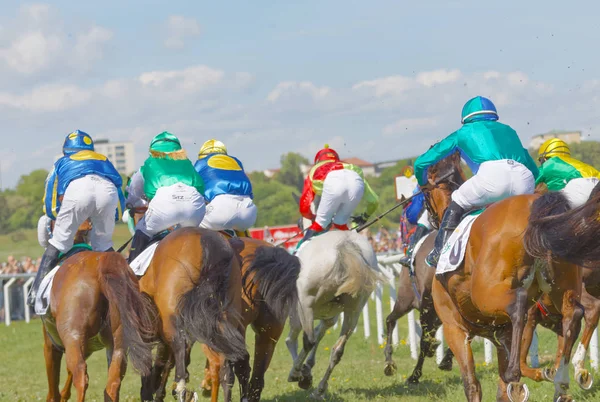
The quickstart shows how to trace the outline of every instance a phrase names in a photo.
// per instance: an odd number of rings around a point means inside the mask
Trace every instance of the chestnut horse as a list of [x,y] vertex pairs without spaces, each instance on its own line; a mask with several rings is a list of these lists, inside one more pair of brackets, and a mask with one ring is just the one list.
[[[47,401],[67,401],[71,395],[71,385],[74,384],[77,392],[77,401],[84,401],[89,381],[86,360],[93,352],[106,348],[109,371],[104,396],[105,401],[118,401],[121,381],[125,374],[127,354],[136,370],[145,375],[150,370],[152,361],[150,338],[155,330],[149,303],[140,293],[137,279],[122,256],[115,252],[101,252],[83,251],[67,258],[54,276],[49,311],[43,316],[44,352],[49,389]],[[63,392],[58,392],[62,354],[66,354],[67,378]],[[89,229],[84,224],[75,239],[75,243],[85,243],[84,235]]]
[[[245,328],[251,325],[255,334],[255,345],[253,366],[249,389],[249,402],[256,402],[260,400],[265,381],[264,377],[272,358],[275,347],[283,331],[287,317],[286,306],[281,305],[283,299],[279,298],[267,300],[259,293],[260,282],[251,271],[254,265],[259,264],[273,267],[271,272],[282,272],[292,284],[297,280],[293,267],[281,267],[277,266],[293,260],[281,256],[282,253],[288,255],[287,251],[281,248],[273,251],[274,255],[268,255],[263,252],[263,248],[273,248],[270,243],[258,239],[240,237],[239,239],[244,243],[244,247],[240,254],[242,261],[243,288],[242,297],[242,322]],[[205,376],[202,386],[205,395],[209,395],[215,387],[218,391],[219,379],[219,373],[223,362],[221,358],[213,352],[204,344],[203,349],[208,358],[206,363]]]
[[[234,381],[234,370],[240,382],[242,398],[246,398],[248,393],[249,357],[245,347],[244,328],[242,323],[241,280],[240,263],[232,246],[220,233],[198,228],[181,228],[167,235],[158,246],[148,269],[140,281],[140,289],[152,299],[159,315],[159,346],[151,374],[143,377],[141,395],[143,401],[159,400],[164,400],[166,384],[171,366],[175,365],[173,394],[179,402],[184,402],[195,399],[195,393],[187,391],[189,376],[187,369],[190,362],[190,353],[193,342],[205,343],[224,363],[220,373],[225,401],[231,401],[231,391]],[[212,387],[212,401],[217,401],[218,387]]]
[[[435,269],[428,266],[425,262],[425,257],[433,249],[434,241],[437,231],[429,233],[414,254],[414,274],[409,273],[409,269],[402,268],[400,275],[397,291],[397,298],[392,311],[386,318],[387,340],[384,352],[386,360],[384,372],[386,376],[393,376],[397,369],[392,357],[393,349],[392,335],[398,319],[414,309],[418,309],[420,313],[419,320],[421,324],[422,333],[418,360],[412,374],[408,377],[407,382],[413,384],[417,384],[421,376],[425,357],[432,357],[439,343],[435,338],[436,331],[441,326],[441,322],[434,309],[431,290]],[[443,359],[439,366],[440,370],[448,371],[452,370],[452,351],[447,348]]]
[[[543,260],[534,265],[535,259],[526,252],[523,243],[532,205],[535,216],[538,209],[533,204],[541,196],[534,194],[509,197],[490,206],[473,223],[463,263],[457,270],[435,276],[432,289],[435,308],[443,323],[445,337],[460,366],[467,401],[481,401],[482,395],[481,386],[475,375],[475,366],[470,342],[475,335],[489,339],[496,346],[500,379],[498,385],[497,400],[524,401],[530,396],[527,387],[521,382],[520,359],[521,343],[527,310],[539,297],[543,288],[562,315],[562,327],[565,340],[559,367],[555,380],[555,401],[570,401],[570,397],[566,394],[569,382],[568,365],[573,346],[579,333],[583,311],[579,303],[582,284],[581,268],[565,261]],[[438,224],[450,200],[452,191],[456,190],[464,181],[459,154],[455,153],[429,169],[428,176],[430,184],[451,171],[453,176],[439,184],[424,186],[426,205],[431,215]]]

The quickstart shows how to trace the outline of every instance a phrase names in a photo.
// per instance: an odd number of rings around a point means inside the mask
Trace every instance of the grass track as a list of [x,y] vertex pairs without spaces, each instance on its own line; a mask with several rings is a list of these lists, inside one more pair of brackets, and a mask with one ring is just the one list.
[[[407,387],[404,380],[412,371],[414,362],[410,358],[409,348],[405,341],[396,348],[394,356],[398,367],[398,375],[386,378],[383,374],[383,349],[375,342],[376,330],[373,324],[371,339],[365,340],[361,322],[357,333],[350,339],[341,362],[335,370],[329,385],[328,401],[343,402],[372,401],[404,401],[411,402],[434,401],[463,401],[464,397],[460,376],[456,363],[452,372],[442,372],[436,368],[434,359],[427,359],[421,384]],[[44,401],[47,389],[42,346],[42,326],[40,320],[34,320],[29,324],[15,322],[9,327],[0,324],[0,401]],[[286,381],[291,362],[283,338],[278,344],[274,358],[266,378],[266,385],[262,400],[268,402],[306,401],[309,394]],[[88,370],[90,381],[87,401],[102,401],[106,375],[106,361],[104,352],[98,352],[88,359]],[[490,367],[483,366],[483,343],[474,341],[475,359],[478,364],[477,372],[483,388],[484,401],[495,401],[497,380],[495,363]],[[316,381],[320,380],[328,360],[330,347],[336,342],[337,330],[327,334],[320,346],[314,373]],[[139,401],[139,378],[133,370],[129,370],[124,380],[121,393],[121,401]],[[539,329],[540,341],[540,357],[543,364],[551,361],[556,345],[556,339],[547,330]],[[196,346],[192,354],[192,363],[189,368],[191,380],[190,384],[194,389],[199,386],[203,372],[204,360],[200,347]],[[527,380],[531,393],[531,401],[550,401],[553,394],[553,385],[548,383],[534,383]],[[583,392],[572,382],[572,394],[577,401],[600,401],[600,388],[596,384],[590,392]],[[399,320],[400,328],[400,338],[407,338],[406,318]],[[248,347],[253,348],[253,334],[251,328],[248,332]],[[375,317],[374,304],[371,300],[371,317]],[[61,381],[65,378],[64,361]],[[234,400],[238,400],[237,388],[234,393]],[[166,401],[174,400],[168,394]]]

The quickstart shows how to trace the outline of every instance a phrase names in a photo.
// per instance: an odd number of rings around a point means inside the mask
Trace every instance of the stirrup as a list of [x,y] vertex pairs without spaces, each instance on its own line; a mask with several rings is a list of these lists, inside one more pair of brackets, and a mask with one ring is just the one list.
[[433,250],[430,254],[429,253],[425,259],[426,264],[431,267],[433,268],[437,268],[437,265],[439,261],[439,254],[434,251],[436,250]]

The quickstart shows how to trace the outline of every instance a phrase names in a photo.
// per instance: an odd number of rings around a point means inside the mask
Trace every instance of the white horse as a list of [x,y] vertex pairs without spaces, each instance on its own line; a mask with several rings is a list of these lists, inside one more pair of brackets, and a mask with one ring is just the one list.
[[[333,231],[314,237],[303,245],[295,257],[279,248],[265,247],[258,250],[247,275],[253,275],[260,292],[270,306],[280,306],[274,313],[280,317],[290,314],[290,331],[286,343],[294,361],[288,380],[292,382],[298,382],[301,388],[306,389],[312,385],[312,377],[311,370],[314,365],[317,347],[327,330],[335,324],[340,313],[344,312],[340,335],[332,349],[329,365],[312,397],[322,399],[327,389],[329,377],[343,355],[345,344],[357,325],[360,314],[369,297],[383,277],[378,267],[375,253],[367,238],[354,231]],[[304,330],[303,347],[301,353],[297,353],[298,346],[297,337]],[[321,320],[315,331],[314,321],[318,319]],[[304,363],[310,353],[309,360]]]

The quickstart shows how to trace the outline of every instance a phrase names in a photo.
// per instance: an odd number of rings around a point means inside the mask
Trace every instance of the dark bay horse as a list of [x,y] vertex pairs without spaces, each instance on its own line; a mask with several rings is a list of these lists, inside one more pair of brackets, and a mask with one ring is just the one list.
[[[54,277],[48,313],[42,318],[44,325],[44,352],[49,389],[47,401],[67,401],[71,394],[71,384],[75,386],[77,393],[77,401],[84,401],[89,381],[86,360],[93,352],[106,348],[109,371],[104,396],[104,401],[118,401],[121,381],[125,374],[128,355],[134,367],[143,375],[150,371],[152,360],[150,339],[155,330],[149,303],[140,293],[137,279],[122,256],[115,252],[102,252],[83,251],[66,259]],[[62,354],[66,354],[67,378],[63,392],[58,392]]]
[[[265,373],[269,366],[277,343],[283,331],[287,317],[286,306],[281,305],[283,298],[271,298],[267,300],[259,293],[260,281],[251,271],[256,264],[264,265],[271,268],[271,272],[282,272],[293,284],[297,279],[293,268],[277,266],[291,260],[280,255],[288,252],[280,247],[271,254],[265,253],[262,249],[274,248],[270,243],[258,239],[240,237],[245,246],[239,254],[242,260],[241,270],[243,278],[242,305],[242,322],[245,328],[252,325],[255,335],[255,347],[252,374],[249,389],[249,402],[259,401],[265,382]],[[202,384],[205,395],[210,395],[214,387],[218,389],[219,379],[219,373],[223,362],[221,358],[204,345],[203,350],[208,357],[205,372],[205,378]]]
[[[388,376],[394,375],[397,369],[392,357],[393,349],[392,335],[398,319],[414,309],[418,309],[420,313],[420,321],[422,332],[418,360],[413,372],[407,379],[408,383],[417,384],[422,374],[422,367],[426,357],[433,357],[439,342],[435,338],[436,331],[441,326],[441,322],[434,309],[431,291],[435,269],[428,266],[425,262],[425,258],[432,249],[437,231],[429,233],[414,255],[414,286],[408,269],[403,268],[398,281],[397,292],[397,297],[393,310],[386,318],[387,341],[384,351],[386,362],[384,373]],[[439,366],[440,370],[448,371],[452,370],[452,351],[447,348],[443,359]]]
[[[247,398],[250,369],[248,353],[245,344],[241,297],[242,291],[240,263],[232,244],[239,248],[239,244],[228,242],[221,234],[200,228],[183,228],[174,231],[164,238],[158,246],[148,269],[140,281],[140,289],[153,300],[160,321],[158,332],[159,344],[152,373],[142,378],[142,401],[160,401],[164,399],[166,384],[171,366],[175,364],[175,377],[173,387],[173,394],[179,402],[185,402],[195,399],[195,393],[188,391],[187,387],[191,348],[194,342],[204,343],[224,362],[219,376],[224,390],[225,401],[230,401],[235,372],[240,382],[242,399]],[[218,388],[213,386],[212,401],[217,402]]]
[[[523,242],[529,224],[530,210],[537,214],[534,202],[541,196],[534,194],[509,197],[490,206],[473,223],[464,261],[458,270],[435,276],[432,290],[435,308],[443,323],[445,337],[460,366],[467,401],[481,401],[482,395],[481,386],[475,375],[475,366],[470,342],[475,335],[489,339],[496,346],[500,379],[498,385],[497,400],[524,401],[530,396],[527,387],[521,382],[520,359],[521,343],[527,310],[540,297],[541,289],[545,287],[553,305],[562,312],[562,327],[565,340],[559,367],[555,380],[555,401],[571,401],[567,393],[569,381],[568,365],[573,346],[579,333],[583,311],[579,303],[582,284],[581,268],[563,260],[543,261],[534,265],[535,259],[524,249]],[[459,154],[453,154],[431,168],[428,173],[430,185],[425,187],[426,203],[431,215],[438,223],[450,201],[450,194],[462,184],[464,177],[461,170]],[[441,184],[433,185],[436,180],[449,172],[454,174]]]

